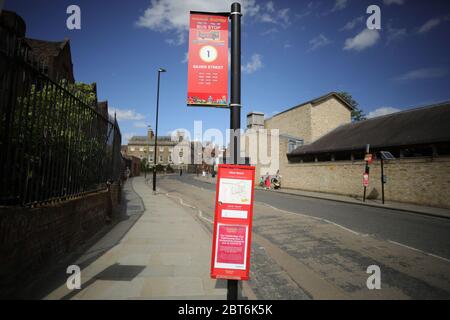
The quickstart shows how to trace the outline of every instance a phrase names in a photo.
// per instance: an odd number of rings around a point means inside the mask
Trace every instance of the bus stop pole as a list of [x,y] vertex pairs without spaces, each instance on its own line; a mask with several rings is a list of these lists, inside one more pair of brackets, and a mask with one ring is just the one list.
[[[231,11],[230,15],[231,21],[231,79],[230,102],[230,121],[231,137],[234,141],[230,141],[233,147],[233,163],[238,165],[239,139],[240,122],[241,102],[241,14],[241,4],[236,2],[231,5]],[[238,300],[238,280],[228,280],[227,287],[227,300]]]

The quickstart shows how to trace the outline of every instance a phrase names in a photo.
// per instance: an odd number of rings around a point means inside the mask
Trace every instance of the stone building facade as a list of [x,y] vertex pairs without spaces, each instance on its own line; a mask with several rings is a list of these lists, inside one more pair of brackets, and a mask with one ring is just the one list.
[[[338,194],[362,198],[363,190],[362,177],[365,170],[365,150],[368,143],[374,160],[370,166],[369,185],[367,189],[368,198],[381,199],[381,172],[379,156],[380,151],[389,151],[396,159],[384,161],[384,175],[387,182],[384,185],[386,201],[395,201],[450,208],[450,140],[450,131],[448,127],[450,120],[450,102],[445,102],[357,122],[351,123],[351,107],[334,92],[323,96],[277,114],[270,118],[264,120],[264,114],[256,112],[248,114],[247,130],[241,139],[241,153],[251,158],[250,163],[256,166],[255,180],[266,174],[281,174],[281,187],[308,191]],[[249,150],[250,140],[256,141],[257,150]],[[263,129],[278,129],[271,131],[260,131]],[[267,163],[267,159],[271,159],[272,163]]]
[[[165,166],[169,165],[174,168],[178,168],[182,165],[186,165],[190,163],[191,159],[191,149],[190,142],[185,139],[183,134],[180,132],[173,136],[158,136],[156,154],[156,163]],[[140,159],[147,159],[147,161],[151,166],[154,162],[155,142],[155,137],[152,129],[149,127],[147,136],[134,136],[130,138],[126,150],[126,155],[136,157]]]
[[300,146],[291,152],[287,152],[280,165],[283,177],[283,187],[360,197],[363,193],[362,177],[366,166],[364,159],[366,146],[370,145],[370,152],[375,160],[369,167],[369,184],[367,191],[368,198],[381,199],[381,164],[379,159],[381,151],[389,151],[396,159],[384,160],[384,174],[386,182],[384,185],[386,201],[395,201],[450,208],[450,156],[450,101],[412,109],[340,126],[309,145]]
[[[325,134],[344,124],[350,123],[352,107],[335,92],[331,92],[322,96],[300,104],[265,119],[263,113],[257,112],[252,112],[247,115],[247,129],[241,138],[241,153],[250,158],[250,163],[256,166],[256,172],[255,179],[259,180],[260,176],[268,173],[272,175],[282,171],[281,164],[287,162],[286,154],[292,151],[296,148],[313,142]],[[278,143],[278,148],[274,145]]]

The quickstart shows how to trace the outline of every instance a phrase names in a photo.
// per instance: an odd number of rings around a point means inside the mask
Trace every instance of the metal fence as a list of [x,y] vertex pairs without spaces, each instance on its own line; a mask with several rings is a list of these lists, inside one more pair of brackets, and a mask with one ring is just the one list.
[[62,199],[105,188],[107,182],[119,180],[123,164],[120,152],[121,142],[121,134],[116,120],[108,117],[97,110],[97,105],[75,90],[74,85],[66,82],[57,83],[48,78],[30,58],[26,47],[17,39],[0,29],[0,205],[20,205],[25,206]]

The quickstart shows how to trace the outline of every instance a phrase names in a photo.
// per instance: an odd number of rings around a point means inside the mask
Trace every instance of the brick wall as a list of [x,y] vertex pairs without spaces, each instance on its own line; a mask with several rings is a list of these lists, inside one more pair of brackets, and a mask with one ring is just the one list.
[[311,117],[311,104],[307,104],[302,106],[280,114],[274,116],[265,120],[265,129],[279,129],[281,134],[287,134],[304,139],[305,143],[310,143],[312,138]]
[[[440,158],[400,159],[385,162],[385,174],[387,178],[387,184],[385,184],[385,199],[395,201],[431,206],[450,208],[450,157],[438,157]],[[286,188],[292,188],[304,190],[347,195],[362,197],[363,188],[362,183],[362,175],[364,171],[365,161],[348,161],[288,164],[285,159],[281,164],[282,186]],[[381,199],[380,162],[375,160],[370,167],[370,180],[367,194],[369,198]]]
[[335,98],[332,97],[324,101],[319,104],[312,106],[311,111],[311,142],[316,140],[340,126],[351,122],[351,111],[341,102]]
[[74,252],[81,244],[101,230],[111,219],[119,204],[121,192],[121,187],[117,184],[113,184],[110,189],[52,205],[36,208],[22,208],[0,207],[0,298],[9,298],[14,297],[16,291],[22,286],[43,270],[48,270],[61,259]]

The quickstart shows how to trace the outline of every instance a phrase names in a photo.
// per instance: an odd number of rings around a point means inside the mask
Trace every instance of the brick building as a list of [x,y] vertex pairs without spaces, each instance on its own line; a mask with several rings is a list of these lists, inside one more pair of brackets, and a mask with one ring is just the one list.
[[17,41],[21,43],[21,50],[20,54],[26,56],[29,62],[55,82],[65,79],[70,83],[75,83],[73,70],[73,66],[69,39],[65,39],[61,41],[49,41],[36,39],[26,38],[26,23],[21,17],[14,12],[3,10],[0,14],[0,50],[11,54],[13,46]]

